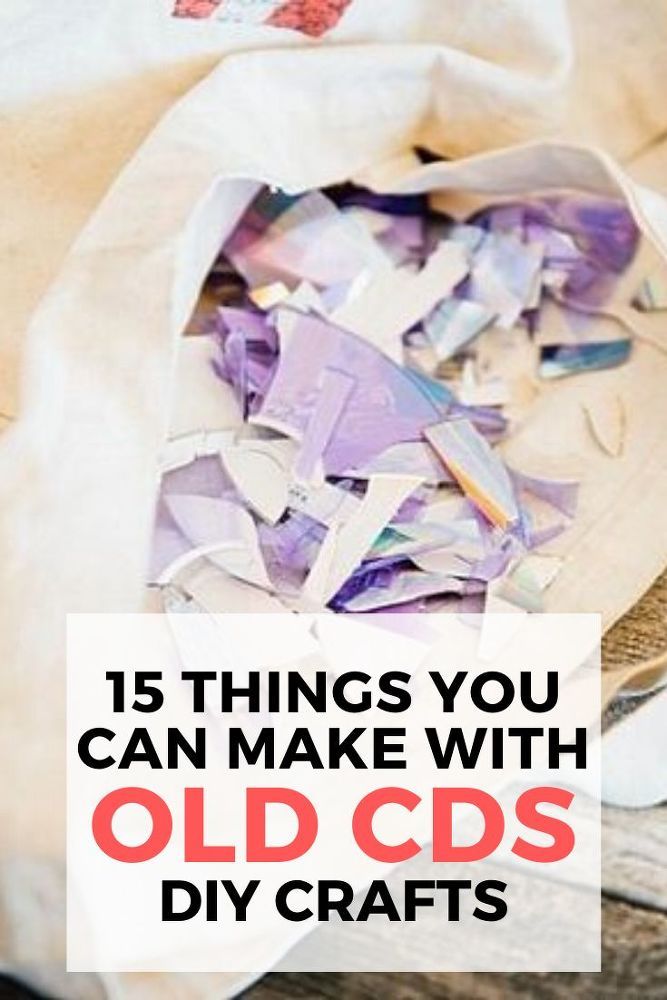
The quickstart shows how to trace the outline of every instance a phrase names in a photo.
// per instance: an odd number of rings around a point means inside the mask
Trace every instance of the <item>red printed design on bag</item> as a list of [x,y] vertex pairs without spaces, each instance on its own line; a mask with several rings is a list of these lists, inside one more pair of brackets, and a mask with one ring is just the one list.
[[178,17],[199,18],[206,18],[210,16],[220,4],[221,0],[176,0],[173,15]]
[[352,0],[267,0],[196,0],[176,0],[173,16],[204,19],[215,15],[218,20],[240,23],[255,24],[262,23],[275,27],[299,31],[312,37],[320,37],[335,26]]
[[283,5],[266,22],[272,26],[295,29],[313,37],[319,37],[335,26],[351,0],[289,0]]

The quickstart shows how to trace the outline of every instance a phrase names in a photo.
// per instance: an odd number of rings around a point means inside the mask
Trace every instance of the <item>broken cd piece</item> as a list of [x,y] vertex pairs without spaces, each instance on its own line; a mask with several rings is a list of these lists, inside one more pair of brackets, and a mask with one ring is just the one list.
[[592,343],[543,345],[540,350],[539,376],[544,379],[554,379],[582,373],[616,367],[628,360],[633,342],[628,338],[616,340]]

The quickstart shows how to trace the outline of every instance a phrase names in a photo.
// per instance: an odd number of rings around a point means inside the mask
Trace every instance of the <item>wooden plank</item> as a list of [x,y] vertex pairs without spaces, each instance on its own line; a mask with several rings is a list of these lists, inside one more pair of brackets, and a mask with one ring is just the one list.
[[[275,973],[267,977],[247,994],[249,1000],[277,1000],[288,995],[297,998],[343,998],[351,1000],[382,997],[410,1000],[420,998],[439,998],[457,1000],[500,1000],[507,996],[520,998],[583,997],[604,1000],[611,998],[662,998],[667,996],[667,807],[642,812],[613,809],[603,809],[603,874],[602,973],[570,973],[554,974],[520,973],[495,974],[487,973],[340,973]],[[566,901],[558,910],[575,927],[578,910]],[[340,937],[338,944],[354,953],[363,945],[357,939]],[[372,942],[367,940],[367,946],[373,951]]]
[[503,1000],[508,996],[516,1000],[547,1000],[559,998],[585,998],[589,1000],[663,1000],[667,993],[667,915],[605,898],[603,904],[603,973],[519,974],[476,973],[422,974],[272,973],[245,994],[247,1000],[369,1000]]
[[607,893],[645,907],[654,908],[667,913],[667,805],[648,810],[629,810],[604,808],[602,812],[603,862],[603,887]]

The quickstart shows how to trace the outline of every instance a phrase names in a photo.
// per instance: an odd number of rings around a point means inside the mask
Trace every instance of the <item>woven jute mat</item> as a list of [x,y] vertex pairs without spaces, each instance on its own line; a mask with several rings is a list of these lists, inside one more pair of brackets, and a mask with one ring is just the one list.
[[[607,632],[602,641],[602,681],[603,703],[606,709],[603,719],[603,726],[626,711],[630,711],[648,695],[641,695],[663,680],[667,669],[667,571],[665,571],[634,607]],[[619,692],[635,691],[635,697],[619,697]]]
[[629,612],[612,627],[604,637],[602,645],[603,668],[608,669],[616,669],[625,665],[630,665],[660,655],[663,651],[667,651],[667,571],[665,571],[651,588]]

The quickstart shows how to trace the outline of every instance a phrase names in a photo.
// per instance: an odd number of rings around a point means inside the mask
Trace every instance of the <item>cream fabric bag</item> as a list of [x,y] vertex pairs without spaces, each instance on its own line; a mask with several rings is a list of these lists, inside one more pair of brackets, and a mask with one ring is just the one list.
[[[232,986],[210,977],[104,977],[104,983],[70,976],[63,982],[62,865],[64,836],[64,615],[69,611],[128,611],[140,608],[157,476],[157,458],[180,387],[174,378],[178,340],[224,232],[233,226],[258,179],[296,191],[356,176],[384,190],[436,190],[491,198],[566,187],[626,197],[656,253],[667,253],[667,203],[631,181],[606,154],[562,141],[524,142],[536,136],[559,134],[577,78],[564,5],[556,3],[408,0],[358,0],[326,42],[306,47],[300,37],[261,29],[205,35],[205,22],[186,26],[187,44],[167,18],[169,3],[145,4],[130,22],[130,4],[114,0],[98,7],[99,21],[72,2],[74,64],[70,126],[82,120],[76,93],[89,79],[97,55],[101,79],[116,82],[132,67],[137,82],[164,66],[180,66],[178,82],[156,87],[132,120],[131,135],[105,139],[114,171],[153,116],[227,49],[273,46],[229,56],[170,109],[115,182],[75,242],[31,322],[26,341],[16,335],[24,316],[107,177],[99,153],[91,155],[91,187],[63,218],[64,235],[47,236],[37,280],[31,272],[30,240],[18,241],[18,256],[7,270],[11,323],[0,348],[7,362],[2,395],[14,412],[17,362],[21,368],[21,418],[0,437],[0,601],[2,814],[0,828],[0,889],[4,906],[3,958],[11,966],[41,968],[41,980],[65,996],[95,996],[98,989],[122,997],[218,995]],[[508,446],[515,463],[526,467],[544,456],[577,461],[585,472],[580,515],[562,543],[566,566],[550,594],[550,610],[600,610],[607,625],[632,604],[667,562],[667,533],[660,530],[667,502],[666,355],[641,341],[627,367],[614,374],[629,420],[626,449],[618,460],[602,454],[586,432],[579,388],[559,387],[541,397],[530,423]],[[626,154],[665,124],[652,117],[638,133],[637,122],[619,116],[617,150]],[[41,174],[36,187],[53,222],[58,186],[71,168],[54,159],[49,184]],[[23,155],[47,121],[43,104],[27,97]],[[408,151],[417,144],[454,158],[452,162],[415,169]],[[570,122],[574,132],[592,136],[607,120],[586,121],[582,113]],[[22,210],[40,227],[39,206],[7,204],[15,226]],[[4,134],[21,134],[17,97]],[[467,157],[478,150],[523,141],[514,148]],[[19,153],[8,165],[18,178],[26,164]],[[45,70],[37,82],[46,94],[55,77]],[[92,30],[95,42],[81,57]],[[101,130],[116,127],[107,116]]]

